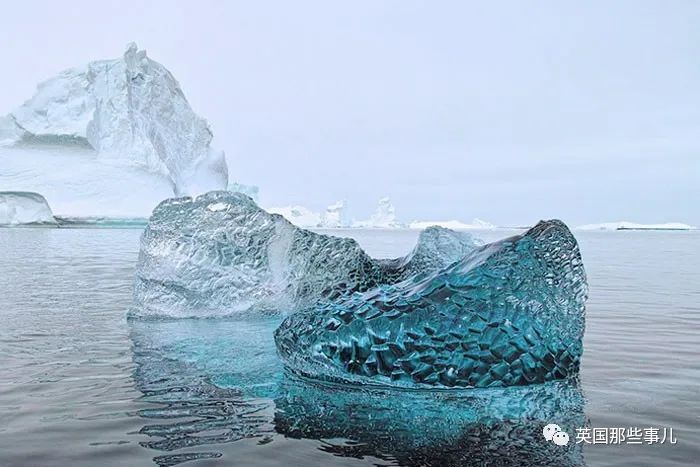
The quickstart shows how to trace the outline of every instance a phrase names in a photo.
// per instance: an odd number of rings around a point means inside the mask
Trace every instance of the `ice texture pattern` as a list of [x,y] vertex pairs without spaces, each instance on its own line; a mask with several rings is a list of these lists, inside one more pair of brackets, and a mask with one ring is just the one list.
[[32,192],[0,192],[0,225],[18,225],[35,224],[58,225],[45,198],[40,194]]
[[129,316],[171,318],[232,316],[256,312],[286,314],[324,300],[337,301],[356,293],[371,290],[383,284],[394,284],[417,274],[442,268],[460,259],[480,245],[470,234],[435,227],[422,232],[414,250],[407,257],[390,260],[376,260],[365,253],[355,240],[319,234],[296,227],[280,215],[269,213],[258,207],[252,199],[241,193],[220,191],[207,193],[196,198],[175,198],[164,201],[154,211],[142,236],[134,290],[134,304]]
[[278,433],[288,438],[323,440],[323,448],[337,456],[355,458],[366,456],[382,460],[381,465],[465,466],[470,465],[539,465],[582,466],[582,444],[571,443],[565,448],[546,441],[542,435],[542,427],[553,422],[569,433],[586,424],[583,395],[576,378],[527,386],[439,391],[418,391],[389,387],[374,388],[334,384],[298,377],[282,369],[271,335],[279,319],[252,319],[130,320],[128,325],[133,354],[135,385],[152,407],[139,411],[145,425],[141,432],[149,434],[146,446],[167,451],[160,461],[165,465],[168,456],[177,457],[181,450],[233,442],[243,438],[262,439]]
[[335,382],[413,387],[490,387],[524,385],[575,376],[578,372],[585,322],[584,312],[587,295],[586,277],[577,242],[569,230],[560,220],[542,221],[525,233],[483,246],[457,262],[431,273],[419,272],[394,285],[385,284],[341,300],[322,301],[286,318],[274,334],[278,351],[288,368],[301,375]]

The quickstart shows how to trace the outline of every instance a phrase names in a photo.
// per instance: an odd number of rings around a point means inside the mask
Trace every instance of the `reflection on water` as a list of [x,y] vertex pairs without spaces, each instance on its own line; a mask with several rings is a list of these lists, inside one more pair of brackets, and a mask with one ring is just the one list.
[[135,364],[134,378],[144,400],[154,406],[138,411],[146,423],[140,432],[150,438],[141,445],[162,452],[153,459],[160,465],[174,465],[188,460],[220,457],[217,446],[246,438],[257,438],[260,443],[272,442],[275,436],[324,440],[322,449],[337,456],[360,458],[370,456],[400,465],[582,465],[581,448],[572,442],[567,448],[545,442],[540,431],[545,424],[555,422],[573,435],[574,428],[585,424],[583,395],[576,381],[563,381],[525,387],[452,391],[414,391],[338,386],[300,379],[283,371],[278,361],[271,335],[278,321],[188,320],[162,322],[133,320],[129,322]]
[[150,321],[133,320],[129,322],[135,366],[134,375],[137,388],[144,394],[143,401],[153,403],[153,407],[139,411],[139,415],[148,420],[140,432],[151,438],[143,446],[168,453],[153,458],[158,465],[167,466],[194,459],[217,457],[221,454],[212,449],[215,445],[252,437],[265,438],[274,432],[271,422],[272,403],[269,397],[276,390],[281,372],[274,348],[264,336],[270,336],[275,323],[208,320]]

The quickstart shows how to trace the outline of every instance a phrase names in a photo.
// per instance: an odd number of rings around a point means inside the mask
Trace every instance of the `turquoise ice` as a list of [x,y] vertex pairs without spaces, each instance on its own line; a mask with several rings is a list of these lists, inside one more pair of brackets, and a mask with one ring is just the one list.
[[304,376],[337,382],[408,387],[492,387],[522,385],[572,377],[578,373],[585,323],[586,277],[577,242],[565,224],[558,220],[542,221],[525,233],[477,248],[462,259],[438,271],[425,274],[418,273],[398,283],[385,285],[335,301],[322,301],[288,317],[274,333],[279,354],[290,370]]

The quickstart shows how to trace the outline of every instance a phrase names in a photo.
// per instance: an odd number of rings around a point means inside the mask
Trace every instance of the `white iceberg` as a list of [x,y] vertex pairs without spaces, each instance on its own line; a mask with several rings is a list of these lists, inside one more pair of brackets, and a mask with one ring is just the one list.
[[320,227],[321,223],[321,216],[320,214],[302,206],[285,206],[283,207],[274,207],[266,209],[270,214],[279,214],[296,226],[304,228],[309,228]]
[[414,221],[409,224],[410,229],[422,230],[432,226],[437,226],[454,230],[489,230],[497,228],[497,226],[491,223],[476,218],[469,224],[457,220],[439,221]]
[[695,230],[697,227],[682,223],[672,222],[674,223],[643,224],[625,221],[614,222],[582,225],[576,227],[576,230],[603,230],[607,231],[614,230]]
[[[323,213],[319,213],[303,206],[294,205],[294,206],[273,207],[265,209],[270,213],[282,215],[284,217],[297,227],[308,228],[342,228],[348,225],[345,219],[345,205],[343,201],[339,201],[327,207]],[[229,189],[229,191],[239,191],[248,194],[241,190],[233,190]]]
[[394,206],[393,205],[388,197],[384,197],[379,200],[379,204],[374,214],[368,220],[355,221],[352,227],[361,228],[389,229],[398,228],[406,227],[397,220]]
[[30,192],[0,192],[0,225],[46,224],[56,225],[56,221],[50,208],[45,198],[41,194]]
[[0,157],[3,169],[0,175],[0,185],[5,189],[42,192],[59,214],[127,216],[147,215],[158,202],[172,196],[191,195],[228,186],[228,174],[224,153],[211,148],[212,133],[206,121],[194,113],[176,80],[167,69],[130,44],[122,58],[92,62],[82,67],[70,69],[39,85],[36,94],[21,107],[0,120]]
[[328,228],[340,228],[348,226],[345,213],[345,201],[337,201],[337,202],[327,207],[325,212],[321,216],[321,227]]

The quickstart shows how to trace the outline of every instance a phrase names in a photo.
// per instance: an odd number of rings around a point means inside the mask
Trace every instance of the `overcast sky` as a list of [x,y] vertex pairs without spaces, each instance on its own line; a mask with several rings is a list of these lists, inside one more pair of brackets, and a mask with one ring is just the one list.
[[195,111],[210,121],[217,146],[227,151],[231,179],[259,186],[264,206],[299,204],[318,210],[338,199],[346,199],[352,217],[367,218],[381,196],[390,196],[402,221],[482,218],[498,224],[529,224],[541,218],[557,217],[574,224],[620,220],[651,222],[681,221],[700,226],[700,1],[683,1],[413,2],[409,1],[295,2],[168,1],[160,2],[26,1],[4,3],[0,17],[0,113],[7,113],[32,95],[36,84],[69,67],[121,55],[127,42],[134,41],[175,74]]

